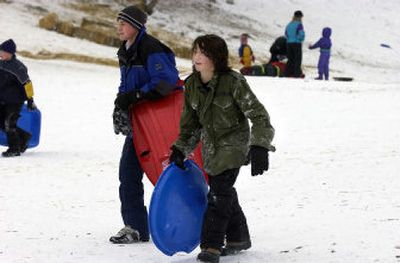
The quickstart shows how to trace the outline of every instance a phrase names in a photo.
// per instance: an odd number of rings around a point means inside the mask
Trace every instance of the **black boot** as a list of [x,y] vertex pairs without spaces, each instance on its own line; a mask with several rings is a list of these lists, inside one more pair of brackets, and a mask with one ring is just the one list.
[[15,148],[9,148],[4,152],[3,151],[2,156],[5,157],[9,157],[20,156],[20,152],[19,149]]
[[208,248],[209,249],[202,250],[202,252],[198,254],[197,259],[197,261],[204,262],[215,263],[219,263],[220,253],[220,251],[216,249]]
[[222,248],[222,251],[221,256],[234,255],[240,252],[240,251],[249,249],[251,246],[251,241],[249,240],[245,240],[247,241],[235,242],[228,242],[226,246]]
[[3,157],[10,157],[19,156],[20,154],[20,139],[18,133],[19,132],[15,129],[10,129],[6,132],[7,136],[7,140],[9,148],[4,152],[2,154]]

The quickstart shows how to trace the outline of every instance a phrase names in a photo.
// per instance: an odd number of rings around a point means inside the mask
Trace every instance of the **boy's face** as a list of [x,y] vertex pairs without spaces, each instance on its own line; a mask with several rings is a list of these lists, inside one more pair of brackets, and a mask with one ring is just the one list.
[[0,58],[1,60],[5,60],[6,61],[11,59],[12,58],[12,54],[4,51],[2,50],[0,50]]
[[204,54],[198,46],[197,45],[193,52],[192,57],[192,62],[195,67],[196,70],[201,73],[204,72],[213,72],[215,68],[213,61]]
[[120,40],[125,41],[135,38],[138,33],[139,32],[137,28],[134,27],[127,22],[123,20],[119,19],[118,21],[117,28],[118,35]]
[[242,35],[240,39],[242,45],[243,44],[247,44],[248,42],[248,37],[244,35]]

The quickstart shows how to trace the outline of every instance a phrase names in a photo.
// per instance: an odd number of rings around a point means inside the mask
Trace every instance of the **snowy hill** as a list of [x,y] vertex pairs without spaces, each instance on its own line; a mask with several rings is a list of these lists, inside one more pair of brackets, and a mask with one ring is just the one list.
[[[178,38],[193,39],[201,34],[210,33],[221,35],[227,40],[231,52],[235,54],[239,45],[238,35],[247,31],[251,36],[251,43],[259,64],[269,59],[269,48],[275,38],[283,34],[285,26],[290,20],[294,10],[301,9],[305,15],[303,22],[306,33],[304,48],[303,64],[307,77],[314,78],[319,52],[307,50],[308,44],[313,43],[319,39],[323,27],[329,26],[333,29],[332,40],[333,44],[331,66],[332,76],[350,76],[359,81],[373,81],[389,83],[400,82],[400,77],[397,73],[400,69],[400,33],[396,29],[400,27],[400,20],[394,19],[400,10],[400,2],[395,0],[379,2],[373,0],[348,2],[344,0],[300,1],[282,0],[278,1],[256,0],[252,1],[242,0],[235,0],[233,5],[223,1],[181,0],[165,0],[158,3],[148,22],[148,26],[157,26],[163,29],[177,34],[177,41],[182,41]],[[115,48],[111,48],[37,28],[38,20],[45,10],[58,13],[75,21],[85,16],[82,12],[67,8],[65,1],[54,1],[36,0],[32,1],[16,0],[9,4],[1,3],[0,14],[2,18],[0,31],[3,39],[15,38],[21,50],[29,50],[35,52],[42,50],[50,50],[54,52],[66,52],[105,58],[115,58]],[[389,44],[391,48],[382,47],[381,44]]]
[[[399,166],[400,148],[400,88],[398,51],[400,44],[396,15],[400,10],[398,2],[354,1],[277,1],[235,1],[234,6],[218,0],[213,15],[204,13],[203,17],[223,15],[229,20],[244,16],[251,22],[236,30],[231,24],[218,24],[211,19],[193,20],[194,15],[207,9],[188,7],[182,4],[193,1],[160,1],[158,8],[151,18],[155,24],[164,22],[165,26],[195,38],[194,27],[201,32],[224,34],[232,50],[238,45],[236,37],[245,29],[255,36],[252,40],[257,50],[264,50],[260,58],[269,55],[264,45],[280,34],[295,9],[302,9],[305,14],[304,23],[308,33],[307,41],[318,38],[320,30],[325,23],[334,29],[333,74],[355,76],[356,80],[351,83],[313,81],[314,68],[307,68],[308,77],[304,80],[260,77],[248,78],[249,83],[269,112],[276,131],[275,145],[278,151],[270,155],[271,170],[261,176],[251,178],[250,167],[243,167],[236,185],[241,203],[248,220],[253,246],[250,250],[235,256],[222,258],[220,263],[247,262],[290,262],[305,263],[338,262],[342,263],[389,262],[400,262],[400,241],[397,230],[400,226]],[[112,67],[56,60],[50,61],[36,60],[20,57],[27,65],[35,87],[35,99],[43,114],[41,144],[36,148],[30,149],[21,157],[9,159],[0,157],[0,262],[20,263],[53,262],[102,262],[106,263],[143,262],[194,262],[198,249],[188,255],[183,253],[169,257],[162,254],[153,243],[134,245],[112,245],[107,239],[123,225],[119,213],[118,184],[118,162],[124,137],[113,134],[111,115],[116,90],[119,80],[119,69]],[[12,1],[11,5],[0,1],[0,34],[3,39],[14,38],[20,49],[31,50],[51,49],[102,57],[115,58],[116,49],[38,29],[35,12],[27,12],[25,4],[29,1]],[[62,10],[61,1],[37,1],[28,2]],[[318,52],[305,51],[305,63],[310,66],[316,64]],[[153,186],[145,179],[145,200],[148,205]],[[380,48],[381,41],[391,45],[392,49]],[[178,60],[181,66],[188,67],[190,61]],[[192,2],[203,7],[201,1]]]
[[[308,44],[316,42],[321,36],[322,28],[329,25],[333,30],[332,37],[333,44],[331,66],[334,75],[342,75],[353,76],[357,79],[379,80],[388,82],[400,80],[397,72],[400,68],[400,33],[396,30],[400,25],[400,21],[395,18],[400,9],[400,1],[348,1],[342,0],[330,1],[326,0],[318,1],[300,1],[282,0],[278,1],[256,0],[235,0],[233,5],[220,1],[211,8],[207,8],[206,1],[167,0],[161,1],[153,18],[161,20],[167,29],[181,33],[185,36],[196,37],[200,32],[215,33],[226,38],[232,51],[236,52],[239,45],[239,35],[244,32],[248,32],[252,37],[249,43],[253,47],[256,57],[265,61],[269,55],[269,49],[275,38],[283,35],[286,25],[290,21],[294,11],[300,9],[304,14],[303,22],[306,34],[304,49],[303,64],[307,66],[306,74],[314,74],[314,69],[318,60],[318,52],[307,50]],[[382,48],[381,43],[389,44],[393,49]]]

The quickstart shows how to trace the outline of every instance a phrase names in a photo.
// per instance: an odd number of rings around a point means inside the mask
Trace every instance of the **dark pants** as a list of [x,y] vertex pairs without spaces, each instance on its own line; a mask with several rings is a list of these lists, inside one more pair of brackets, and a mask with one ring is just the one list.
[[302,77],[302,72],[301,68],[302,60],[302,44],[300,43],[288,43],[287,46],[287,56],[288,60],[285,75],[287,77],[293,77],[297,78]]
[[329,78],[329,68],[330,52],[320,52],[320,55],[318,65],[318,77],[319,79],[323,79],[323,76],[327,81]]
[[208,195],[208,206],[204,216],[201,237],[201,242],[200,246],[202,249],[211,248],[222,250],[221,249],[224,244],[225,237],[227,242],[236,242],[245,241],[250,239],[249,232],[246,219],[241,207],[239,204],[236,190],[233,186],[239,173],[239,169],[231,169],[223,172],[223,173],[216,176],[209,176],[209,183],[210,189]]
[[7,137],[7,142],[10,149],[13,150],[19,151],[21,145],[24,137],[28,133],[17,126],[17,123],[20,116],[20,112],[23,104],[21,103],[17,103],[13,104],[0,104],[0,129],[6,133]]
[[120,161],[119,174],[120,185],[119,189],[119,193],[121,204],[121,213],[125,225],[129,225],[133,228],[139,231],[142,240],[149,240],[148,219],[147,210],[144,204],[144,189],[142,181],[143,177],[143,172],[138,160],[133,143],[133,139],[129,136],[127,136],[124,145]]

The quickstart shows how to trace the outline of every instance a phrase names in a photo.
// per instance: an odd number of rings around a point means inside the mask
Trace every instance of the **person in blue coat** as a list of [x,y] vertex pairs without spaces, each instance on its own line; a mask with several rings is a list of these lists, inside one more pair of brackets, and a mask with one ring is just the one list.
[[128,115],[129,107],[140,100],[155,100],[163,97],[179,87],[179,78],[175,62],[175,56],[171,49],[152,36],[147,34],[145,26],[148,15],[135,6],[128,6],[117,15],[119,37],[123,42],[118,51],[121,78],[117,96],[114,102],[115,106],[113,116],[115,134],[123,133],[126,137],[121,156],[119,170],[119,178],[120,182],[119,193],[121,204],[121,215],[125,226],[115,235],[110,237],[110,242],[119,244],[126,243],[144,242],[149,241],[148,218],[147,209],[144,203],[143,172],[136,154],[130,122]]
[[28,101],[28,110],[34,110],[36,107],[33,100],[33,87],[26,67],[16,56],[16,44],[12,39],[8,39],[0,45],[0,129],[4,131],[7,137],[7,143],[9,148],[4,152],[2,154],[3,157],[12,157],[21,155],[27,149],[29,140],[32,136],[30,133],[18,127],[17,124],[20,114],[21,109],[25,101]]
[[329,68],[330,52],[332,44],[330,37],[332,32],[331,28],[327,27],[325,27],[322,31],[322,37],[314,44],[309,46],[309,50],[310,49],[320,48],[320,54],[318,64],[318,75],[317,80],[321,80],[325,77],[325,80],[329,80]]
[[286,77],[293,77],[297,78],[304,77],[301,69],[302,57],[302,44],[305,38],[305,34],[304,29],[302,23],[303,13],[299,10],[294,12],[294,15],[292,20],[286,27],[285,31],[285,35],[287,39],[287,56],[288,60],[286,69],[285,74]]

